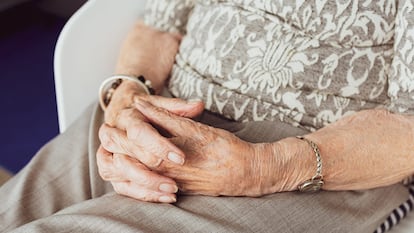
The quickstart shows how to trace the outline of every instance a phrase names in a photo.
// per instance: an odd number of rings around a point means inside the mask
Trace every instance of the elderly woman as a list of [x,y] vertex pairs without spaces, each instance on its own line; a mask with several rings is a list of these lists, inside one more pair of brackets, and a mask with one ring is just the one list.
[[[20,173],[0,189],[0,222],[3,231],[156,232],[367,232],[387,230],[397,215],[381,224],[396,207],[408,199],[408,190],[400,181],[414,173],[414,0],[388,1],[263,1],[253,0],[237,1],[176,1],[158,0],[150,1],[144,23],[138,23],[128,36],[121,51],[114,78],[110,78],[101,86],[101,105],[105,112],[92,108],[69,130],[44,147]],[[400,210],[406,213],[409,208],[402,206]],[[161,92],[166,84],[168,91]],[[309,194],[300,192],[319,191]]]

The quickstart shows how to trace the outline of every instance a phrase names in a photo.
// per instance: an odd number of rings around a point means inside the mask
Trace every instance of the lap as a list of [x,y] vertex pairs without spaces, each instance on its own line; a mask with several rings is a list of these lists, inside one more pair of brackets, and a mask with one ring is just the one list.
[[[314,194],[302,194],[295,192],[280,193],[258,198],[189,196],[179,195],[178,201],[175,205],[145,203],[117,195],[112,190],[109,183],[101,181],[96,169],[95,153],[98,146],[97,130],[102,121],[102,111],[95,105],[82,117],[90,119],[82,119],[70,128],[68,132],[49,143],[19,175],[6,186],[15,193],[17,197],[9,197],[5,188],[0,189],[0,195],[8,198],[9,211],[16,213],[13,218],[17,218],[27,210],[26,206],[12,202],[31,203],[28,209],[34,213],[39,208],[52,208],[33,215],[21,224],[37,219],[20,227],[15,231],[32,231],[48,229],[52,232],[59,231],[103,232],[135,232],[139,231],[162,232],[296,232],[372,232],[396,206],[405,201],[408,196],[407,188],[399,184],[383,188],[354,192],[321,192]],[[307,133],[305,131],[280,122],[262,122],[240,123],[230,122],[206,111],[198,120],[231,131],[241,138],[252,142],[273,141],[284,137]],[[46,192],[40,190],[48,183],[52,184]],[[49,166],[47,173],[42,169]],[[66,173],[59,172],[65,167]],[[66,204],[55,204],[63,201]],[[39,187],[39,183],[45,184]]]
[[180,196],[176,204],[157,204],[138,201],[112,193],[71,206],[53,215],[16,229],[14,232],[31,232],[40,229],[44,232],[60,232],[64,231],[79,232],[235,232],[372,232],[399,201],[391,196],[403,196],[404,188],[399,185],[367,191],[357,192],[322,192],[315,194],[302,194],[294,192],[274,194],[259,198],[233,197]]

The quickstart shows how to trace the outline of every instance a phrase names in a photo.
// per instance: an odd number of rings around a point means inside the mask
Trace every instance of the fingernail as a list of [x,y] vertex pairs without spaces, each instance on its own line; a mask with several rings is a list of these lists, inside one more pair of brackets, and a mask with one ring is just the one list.
[[167,156],[170,161],[174,163],[182,165],[183,163],[184,165],[184,159],[179,155],[174,152],[169,152]]
[[159,188],[160,191],[170,193],[176,193],[178,191],[178,187],[175,185],[164,183],[160,185]]
[[171,203],[176,202],[176,199],[172,197],[166,196],[162,196],[159,198],[159,202],[166,203]]

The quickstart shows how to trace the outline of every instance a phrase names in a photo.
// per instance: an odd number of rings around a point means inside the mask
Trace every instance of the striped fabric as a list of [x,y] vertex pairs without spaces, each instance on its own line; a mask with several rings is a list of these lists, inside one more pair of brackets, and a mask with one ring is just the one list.
[[410,181],[407,185],[409,189],[409,198],[403,203],[391,212],[389,216],[387,218],[374,232],[375,233],[383,233],[388,231],[394,226],[398,224],[402,219],[406,217],[409,212],[413,210],[414,200],[414,180],[410,176]]

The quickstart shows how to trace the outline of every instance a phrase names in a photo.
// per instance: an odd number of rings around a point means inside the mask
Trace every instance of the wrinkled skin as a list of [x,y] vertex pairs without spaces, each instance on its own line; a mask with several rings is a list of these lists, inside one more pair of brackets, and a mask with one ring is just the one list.
[[375,109],[373,110],[364,110],[342,119],[315,132],[307,136],[310,139],[314,140],[320,147],[324,160],[326,186],[325,184],[324,188],[330,190],[354,190],[365,189],[389,185],[396,183],[413,174],[414,170],[414,116],[394,114],[382,109]]
[[[170,203],[176,201],[176,193],[179,189],[185,193],[210,195],[245,196],[259,196],[276,192],[296,190],[297,185],[313,176],[316,170],[316,160],[311,148],[306,142],[295,138],[288,138],[272,143],[248,143],[226,131],[194,122],[191,118],[201,113],[204,107],[201,101],[187,101],[156,96],[145,96],[142,89],[133,83],[124,82],[117,90],[105,114],[106,123],[102,125],[99,134],[102,144],[97,153],[98,168],[102,178],[112,183],[116,192],[139,200]],[[324,190],[346,190],[367,189],[396,183],[414,172],[414,121],[413,116],[393,114],[383,110],[365,110],[351,115],[306,136],[319,146],[323,160]],[[155,83],[159,83],[157,93],[166,80],[178,48],[179,36],[162,33],[139,24],[130,34],[122,48],[117,73],[138,75],[145,74]],[[156,64],[157,69],[148,68],[148,60]],[[158,132],[159,128],[169,133],[168,137]],[[171,153],[177,156],[170,157]]]

